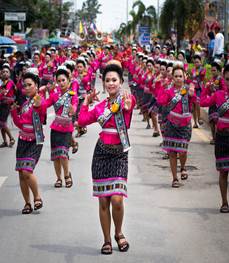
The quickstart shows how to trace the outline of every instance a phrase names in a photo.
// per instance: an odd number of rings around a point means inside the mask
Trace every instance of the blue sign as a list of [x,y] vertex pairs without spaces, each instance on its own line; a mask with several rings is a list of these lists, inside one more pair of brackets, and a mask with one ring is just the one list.
[[150,27],[144,26],[140,26],[139,29],[139,42],[142,47],[142,45],[146,45],[150,44]]

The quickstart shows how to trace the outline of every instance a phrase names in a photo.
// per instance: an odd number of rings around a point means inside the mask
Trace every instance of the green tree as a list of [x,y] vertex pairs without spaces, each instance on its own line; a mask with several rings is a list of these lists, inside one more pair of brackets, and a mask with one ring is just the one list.
[[155,7],[152,5],[151,5],[147,7],[141,2],[143,1],[135,1],[130,12],[130,14],[132,17],[132,26],[133,32],[135,32],[138,25],[139,26],[149,26],[151,31],[155,30],[157,23],[157,17]]
[[115,33],[115,35],[116,39],[117,39],[122,43],[128,40],[129,36],[130,37],[132,33],[132,21],[128,21],[127,25],[126,23],[121,23],[118,30]]
[[101,14],[101,11],[99,10],[101,6],[101,5],[98,0],[87,0],[83,2],[82,8],[76,11],[76,19],[79,21],[84,21],[88,24],[90,24],[92,22],[96,23],[96,21],[98,14]]
[[160,21],[160,25],[161,31],[164,37],[169,37],[172,29],[177,32],[177,47],[180,48],[180,41],[186,36],[190,38],[193,36],[202,22],[204,17],[204,5],[203,0],[166,0],[161,11]]
[[135,1],[130,12],[130,14],[132,18],[126,25],[126,23],[122,23],[116,33],[116,37],[121,41],[123,40],[122,38],[130,37],[133,33],[133,38],[135,39],[137,34],[136,33],[137,27],[140,26],[149,26],[151,31],[151,32],[156,29],[157,21],[157,17],[155,8],[151,4],[148,8],[141,2],[143,1]]

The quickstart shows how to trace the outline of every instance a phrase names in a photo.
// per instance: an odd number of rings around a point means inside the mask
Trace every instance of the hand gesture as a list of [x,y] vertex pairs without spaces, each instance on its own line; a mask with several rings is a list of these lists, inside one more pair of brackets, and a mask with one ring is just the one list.
[[85,105],[89,105],[95,101],[99,101],[98,94],[101,92],[96,92],[95,88],[91,93],[86,95],[84,102]]
[[7,91],[5,88],[1,88],[3,89],[0,89],[0,94],[6,95]]
[[33,98],[34,101],[33,106],[36,107],[40,107],[41,105],[41,96],[37,94],[37,96],[36,94]]
[[192,96],[194,95],[195,91],[195,85],[192,83],[190,83],[189,90],[189,95]]
[[132,105],[132,101],[131,94],[129,94],[126,90],[123,95],[124,107],[126,110],[130,110]]
[[18,102],[15,102],[11,105],[10,110],[14,110],[20,107],[17,103]]

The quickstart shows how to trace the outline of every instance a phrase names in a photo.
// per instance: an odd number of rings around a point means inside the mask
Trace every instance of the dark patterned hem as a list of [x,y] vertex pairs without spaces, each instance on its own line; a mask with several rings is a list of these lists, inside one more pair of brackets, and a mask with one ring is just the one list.
[[121,195],[125,197],[127,197],[127,181],[123,178],[108,178],[110,179],[98,180],[93,180],[93,196],[98,197],[107,197],[115,195]]

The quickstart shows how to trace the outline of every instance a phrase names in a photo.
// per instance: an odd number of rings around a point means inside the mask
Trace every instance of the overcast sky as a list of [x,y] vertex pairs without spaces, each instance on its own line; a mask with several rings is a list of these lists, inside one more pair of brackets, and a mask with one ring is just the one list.
[[[122,22],[126,22],[127,12],[127,0],[99,0],[99,3],[102,5],[100,9],[102,13],[98,16],[97,21],[97,28],[102,31],[106,31],[108,32],[114,29],[117,29]],[[157,4],[158,0],[142,0],[146,7],[153,4],[157,11]],[[78,9],[80,9],[84,0],[72,0],[73,3],[74,1],[74,7]],[[129,6],[129,10],[130,12],[134,0],[128,0]],[[162,6],[164,1],[165,0],[159,0],[159,5]]]

